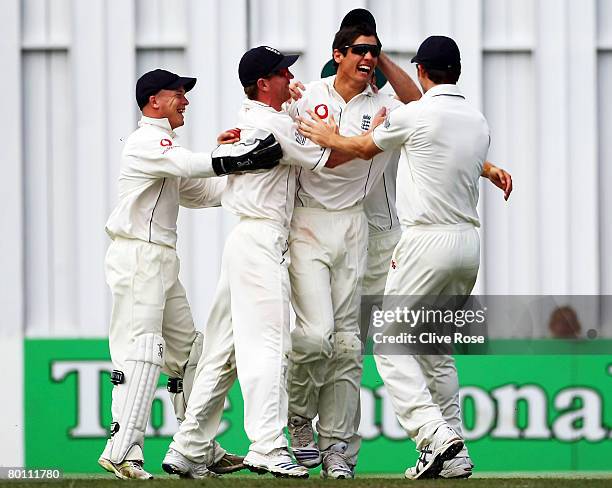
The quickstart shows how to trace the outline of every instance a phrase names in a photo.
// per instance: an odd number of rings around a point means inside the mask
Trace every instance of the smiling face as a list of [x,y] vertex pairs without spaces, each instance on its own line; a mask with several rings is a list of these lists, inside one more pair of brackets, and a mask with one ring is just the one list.
[[290,80],[294,78],[294,76],[288,68],[282,68],[264,78],[260,78],[257,83],[258,91],[257,99],[271,106],[277,110],[281,109],[282,104],[291,98],[291,94],[289,88]]
[[186,97],[184,88],[183,87],[173,90],[168,90],[164,89],[159,91],[156,95],[152,96],[149,103],[151,106],[156,111],[158,118],[167,118],[172,129],[179,127],[184,125],[184,113],[189,102]]
[[[369,51],[364,54],[357,53],[358,49],[348,48],[344,53],[338,49],[333,50],[334,59],[338,65],[337,76],[340,78],[346,78],[359,83],[365,87],[371,80],[378,62],[378,57],[374,55]],[[360,35],[350,45],[370,45],[377,48],[377,40],[375,36],[370,36]]]
[[294,78],[293,74],[292,74],[288,68],[282,68],[273,74],[269,79],[271,86],[271,91],[275,93],[276,97],[280,102],[281,104],[290,99],[291,95],[289,89],[290,80]]

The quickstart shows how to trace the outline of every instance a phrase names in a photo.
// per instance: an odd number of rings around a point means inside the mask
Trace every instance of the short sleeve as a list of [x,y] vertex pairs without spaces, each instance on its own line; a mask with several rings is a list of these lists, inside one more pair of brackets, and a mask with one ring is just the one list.
[[282,128],[280,127],[274,132],[283,150],[283,157],[280,162],[282,164],[299,166],[312,171],[319,171],[324,167],[331,153],[330,148],[324,148],[315,144],[300,133],[297,124],[287,119],[286,119]]
[[284,112],[279,112],[273,113],[261,111],[256,112],[252,111],[248,120],[251,130],[265,130],[271,132],[279,143],[283,151],[283,157],[279,164],[299,166],[312,171],[319,171],[324,167],[329,157],[331,150],[315,144],[300,133],[296,122],[294,122],[288,114]]
[[412,102],[390,111],[383,123],[374,129],[372,133],[372,138],[377,147],[384,151],[395,149],[407,142],[416,129],[416,124],[419,107],[417,102]]

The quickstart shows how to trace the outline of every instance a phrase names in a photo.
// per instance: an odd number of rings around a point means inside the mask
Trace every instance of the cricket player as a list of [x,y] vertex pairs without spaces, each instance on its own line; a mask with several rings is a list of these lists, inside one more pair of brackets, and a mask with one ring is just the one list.
[[321,172],[325,167],[337,166],[349,160],[310,142],[297,131],[297,125],[282,108],[282,104],[290,98],[289,83],[293,76],[288,68],[297,60],[297,56],[286,56],[270,46],[260,46],[245,53],[239,64],[239,76],[247,97],[240,110],[238,124],[241,138],[264,131],[273,133],[283,149],[284,156],[279,166],[264,174],[244,175],[230,175],[222,200],[223,206],[241,218],[228,238],[224,250],[221,273],[214,302],[205,332],[204,351],[196,372],[195,384],[189,401],[185,420],[174,437],[162,465],[167,472],[187,477],[204,477],[206,466],[216,461],[217,452],[214,440],[223,410],[224,399],[237,374],[243,394],[245,430],[251,443],[243,464],[252,471],[286,477],[308,478],[308,470],[292,461],[284,434],[288,415],[286,384],[287,358],[290,347],[289,324],[290,294],[288,268],[291,260],[287,242],[295,195],[297,171]]
[[[403,148],[398,170],[397,205],[402,235],[394,251],[385,289],[385,295],[421,296],[426,295],[469,295],[475,282],[479,264],[479,242],[476,228],[479,224],[476,208],[478,197],[478,178],[482,174],[490,140],[488,125],[482,114],[468,105],[456,86],[460,71],[460,56],[458,48],[452,38],[433,36],[423,42],[413,60],[417,65],[419,81],[425,93],[423,98],[389,114],[384,124],[365,136],[346,138],[337,135],[312,112],[313,121],[304,119],[300,127],[303,133],[320,144],[360,157],[371,157],[384,150]],[[416,466],[405,471],[408,478],[419,478],[435,454],[436,441],[429,443],[426,438],[432,424],[423,429],[423,422],[428,419],[418,408],[429,394],[419,362],[411,355],[392,355],[381,352],[375,356],[379,371],[391,395],[400,423],[416,441],[421,454]],[[437,476],[444,466],[438,459],[428,471],[427,476]],[[457,379],[454,364],[446,366],[446,374]],[[505,184],[506,198],[512,189]],[[460,423],[460,411],[456,421]]]
[[[400,238],[401,231],[395,205],[398,152],[389,161],[381,178],[368,194],[364,201],[364,208],[368,222],[368,246],[367,269],[363,278],[362,305],[366,310],[375,306],[382,309],[382,297],[393,250]],[[461,433],[461,425],[458,389],[455,375],[446,375],[446,367],[449,363],[448,356],[431,356],[419,355],[415,357],[420,362],[435,403],[440,406],[443,416],[456,431]],[[461,453],[450,461],[446,461],[440,474],[442,478],[469,477],[473,466],[465,446]],[[512,178],[508,173],[487,161],[482,175],[504,191],[507,200],[512,189]],[[364,9],[353,9],[343,19],[340,28],[361,23],[368,23],[376,30],[376,21],[370,12]],[[355,420],[355,434],[349,442],[345,454],[348,464],[354,472],[361,441],[357,432],[360,420],[360,411]],[[377,66],[375,73],[376,84],[379,89],[388,81]],[[323,68],[321,77],[332,76],[336,70],[330,60]],[[341,404],[336,408],[345,408]]]
[[[296,327],[292,334],[292,347],[289,378],[289,427],[292,449],[299,463],[312,468],[323,461],[322,476],[336,478],[349,478],[354,475],[345,455],[348,444],[355,433],[355,419],[358,408],[362,366],[361,347],[358,320],[361,286],[367,259],[368,225],[363,206],[364,198],[377,183],[393,153],[388,151],[371,158],[357,158],[333,172],[324,169],[319,173],[299,171],[295,209],[290,232],[292,302],[296,315]],[[381,53],[381,45],[373,25],[367,21],[343,26],[333,40],[333,56],[338,75],[307,84],[301,98],[289,106],[289,112],[296,118],[311,109],[323,119],[334,117],[340,121],[339,130],[343,135],[359,135],[369,130],[378,112],[399,107],[405,102],[418,99],[420,92],[410,77]],[[390,80],[400,100],[374,91],[370,85],[374,71],[379,63]],[[314,440],[311,422],[318,415],[318,445]]]
[[[369,228],[368,243],[368,266],[364,277],[362,295],[369,301],[364,308],[368,310],[375,306],[382,310],[382,299],[393,251],[400,239],[401,233],[395,202],[396,195],[397,161],[391,161],[384,172],[383,177],[368,195],[364,203]],[[462,433],[461,415],[457,377],[452,356],[444,355],[415,355],[420,364],[434,401],[438,405],[445,420],[460,434]],[[473,464],[466,447],[454,458],[445,462],[439,476],[443,478],[465,478],[472,475]],[[487,161],[482,176],[487,178],[494,184],[502,189],[507,200],[512,190],[512,182],[511,175]],[[351,466],[355,466],[360,445],[360,439],[358,435],[350,442],[346,453]],[[355,423],[358,428],[359,418]]]
[[195,78],[182,77],[164,70],[158,69],[144,74],[136,84],[136,100],[143,114],[138,129],[129,136],[123,150],[119,181],[119,202],[107,221],[106,230],[113,241],[108,250],[105,263],[106,277],[113,299],[109,339],[109,346],[114,369],[110,378],[113,384],[111,436],[99,460],[100,466],[123,479],[148,479],[152,477],[144,468],[143,447],[144,435],[159,375],[162,370],[171,377],[175,395],[174,401],[177,417],[182,419],[186,398],[191,388],[188,372],[191,368],[191,378],[202,347],[201,338],[195,330],[185,291],[178,277],[179,261],[175,248],[177,239],[176,226],[179,205],[194,208],[219,205],[227,179],[213,177],[239,171],[262,170],[276,166],[283,153],[280,147],[271,135],[239,145],[219,147],[212,154],[192,152],[180,146],[174,130],[184,124],[184,113],[189,103],[185,95],[197,83]]

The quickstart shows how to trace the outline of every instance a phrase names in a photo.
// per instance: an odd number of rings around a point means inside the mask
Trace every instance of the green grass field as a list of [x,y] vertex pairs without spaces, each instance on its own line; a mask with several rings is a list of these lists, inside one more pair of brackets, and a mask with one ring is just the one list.
[[612,486],[612,476],[608,475],[573,475],[569,477],[508,477],[502,478],[490,477],[472,478],[468,480],[432,480],[410,481],[397,476],[359,477],[354,480],[322,480],[317,477],[312,477],[307,480],[298,480],[276,479],[270,476],[240,475],[226,476],[218,479],[196,480],[181,480],[164,476],[150,481],[123,481],[115,479],[112,475],[91,475],[79,476],[71,475],[65,479],[56,481],[0,481],[0,487],[25,487],[40,488],[44,487],[57,488],[106,488],[117,487],[125,483],[143,484],[152,488],[183,488],[201,486],[213,488],[281,488],[287,487],[296,488],[311,488],[341,484],[356,488],[367,488],[421,486],[425,488],[452,488],[457,487],[468,488],[523,488],[608,487]]

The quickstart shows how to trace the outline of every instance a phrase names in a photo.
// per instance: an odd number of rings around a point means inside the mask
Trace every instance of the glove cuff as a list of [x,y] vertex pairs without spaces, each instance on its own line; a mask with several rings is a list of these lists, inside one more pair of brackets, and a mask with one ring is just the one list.
[[213,157],[212,160],[212,166],[213,170],[217,176],[221,176],[227,174],[229,174],[228,173],[224,166],[223,162],[223,158],[219,157]]

